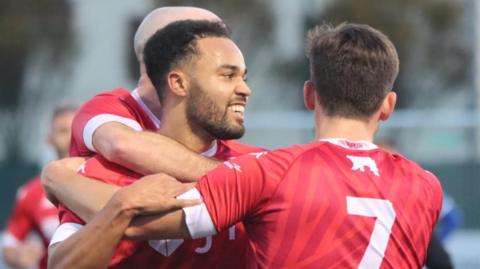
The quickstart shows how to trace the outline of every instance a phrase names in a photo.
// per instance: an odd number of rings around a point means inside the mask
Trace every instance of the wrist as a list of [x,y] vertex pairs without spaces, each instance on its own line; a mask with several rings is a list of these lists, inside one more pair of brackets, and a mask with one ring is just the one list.
[[132,217],[133,218],[136,214],[137,216],[138,211],[127,194],[121,189],[120,190],[116,192],[112,198],[109,203],[112,208],[119,214],[124,215],[128,217]]

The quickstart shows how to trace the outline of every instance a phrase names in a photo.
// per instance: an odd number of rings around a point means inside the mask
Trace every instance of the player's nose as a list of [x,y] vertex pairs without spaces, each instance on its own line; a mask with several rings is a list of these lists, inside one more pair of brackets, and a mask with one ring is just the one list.
[[248,84],[244,81],[243,81],[236,87],[235,92],[236,94],[241,95],[245,97],[251,96],[252,92]]

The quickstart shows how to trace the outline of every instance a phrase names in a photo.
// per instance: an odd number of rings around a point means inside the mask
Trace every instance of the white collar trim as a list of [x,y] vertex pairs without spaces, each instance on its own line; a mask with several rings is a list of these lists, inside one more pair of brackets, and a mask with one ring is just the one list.
[[131,95],[137,102],[148,115],[152,121],[153,121],[157,129],[160,127],[160,121],[158,118],[143,101],[142,99],[138,93],[138,88],[137,88],[131,92]]
[[342,147],[347,149],[364,150],[369,150],[376,149],[379,147],[374,144],[368,141],[362,140],[355,141],[351,140],[335,138],[328,138],[326,139],[319,139],[319,141],[323,141],[331,143]]
[[217,152],[218,148],[218,143],[216,139],[214,142],[213,140],[211,147],[202,153],[203,156],[208,157],[209,157],[209,158],[214,156]]

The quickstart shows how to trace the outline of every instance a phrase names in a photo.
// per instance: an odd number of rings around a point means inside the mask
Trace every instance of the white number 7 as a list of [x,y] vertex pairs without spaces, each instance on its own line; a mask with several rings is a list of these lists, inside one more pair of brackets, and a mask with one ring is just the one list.
[[348,214],[369,217],[374,217],[376,218],[373,230],[366,250],[358,267],[360,269],[373,269],[380,268],[389,239],[391,233],[391,229],[395,220],[396,215],[391,202],[387,200],[379,199],[353,197],[347,196],[347,210]]

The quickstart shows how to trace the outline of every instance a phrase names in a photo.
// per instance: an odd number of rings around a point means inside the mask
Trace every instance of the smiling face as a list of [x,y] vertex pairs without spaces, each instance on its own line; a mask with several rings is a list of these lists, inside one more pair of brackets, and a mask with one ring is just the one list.
[[236,139],[242,137],[245,131],[244,124],[244,114],[248,96],[250,96],[251,92],[246,82],[246,65],[242,54],[238,47],[229,38],[209,37],[197,40],[196,45],[198,53],[195,57],[189,70],[191,78],[189,85],[189,93],[187,97],[187,115],[188,123],[193,127],[197,127],[203,129],[213,137],[219,139]]

